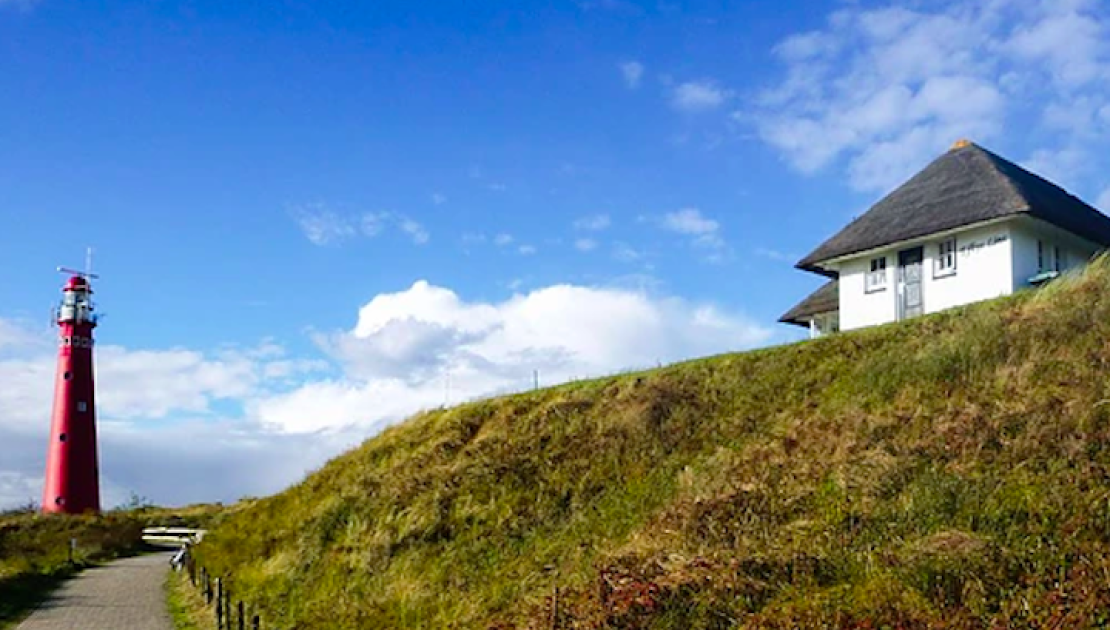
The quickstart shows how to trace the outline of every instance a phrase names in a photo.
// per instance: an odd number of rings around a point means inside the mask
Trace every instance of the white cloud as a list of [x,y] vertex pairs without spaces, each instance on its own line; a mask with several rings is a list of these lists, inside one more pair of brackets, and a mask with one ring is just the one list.
[[585,252],[591,251],[597,248],[598,244],[594,239],[586,238],[580,238],[575,241],[574,245],[577,250]]
[[[272,494],[295,482],[336,454],[357,444],[365,435],[346,432],[295,435],[271,432],[260,426],[246,422],[187,422],[153,425],[122,423],[101,416],[98,429],[101,499],[103,508],[119,507],[133,492],[163,506],[215,501],[232,502],[249,495],[256,496]],[[0,509],[40,502],[41,498],[47,428],[33,434],[13,432],[0,423]]]
[[636,61],[627,61],[618,65],[626,86],[630,89],[634,89],[639,86],[644,73],[644,65]]
[[535,246],[529,244],[525,244],[518,247],[518,253],[526,256],[533,255],[538,252]]
[[1076,190],[1079,183],[1078,177],[1086,168],[1088,161],[1085,151],[1074,145],[1050,149],[1039,149],[1033,152],[1029,159],[1023,161],[1022,166],[1042,176],[1067,189]]
[[41,475],[35,476],[18,472],[0,470],[0,509],[9,509],[14,507],[35,506],[39,504],[42,491],[43,478]]
[[513,236],[507,233],[499,233],[493,238],[494,242],[497,246],[502,247],[506,246],[512,243],[514,240]]
[[355,226],[349,219],[340,215],[321,204],[307,204],[292,210],[292,216],[308,240],[315,245],[324,246],[340,242],[354,236],[356,232]]
[[[290,356],[271,339],[254,346],[213,351],[179,348],[159,350],[103,346],[97,350],[98,412],[105,505],[116,505],[132,491],[163,504],[236,499],[244,495],[273,493],[364,437],[419,410],[528,387],[533,369],[545,384],[762,344],[770,338],[771,329],[713,306],[626,289],[557,285],[516,295],[501,302],[466,302],[451,290],[421,281],[404,291],[377,295],[362,308],[352,330],[316,334],[313,339],[332,361]],[[0,450],[0,508],[38,498],[51,403],[55,361],[50,335],[0,317]]]
[[696,81],[685,82],[675,87],[672,96],[672,105],[679,110],[693,113],[711,110],[718,108],[731,98],[734,93],[721,87],[714,80],[704,79]]
[[53,344],[45,326],[36,333],[28,322],[0,319],[0,351],[6,350],[11,351],[22,351],[36,348],[42,350],[52,348]]
[[[259,347],[208,353],[180,348],[157,350],[131,350],[115,345],[98,345],[95,355],[98,413],[116,420],[156,420],[183,413],[199,416],[211,415],[214,404],[220,401],[238,401],[261,392],[264,384],[279,385],[278,379],[307,375],[327,368],[320,360],[288,359],[281,348],[266,344]],[[0,379],[5,385],[0,391],[0,424],[15,430],[46,430],[49,419],[56,366],[55,345],[37,342],[18,347],[0,348]],[[51,336],[22,329],[22,337],[43,340]],[[0,319],[0,329],[21,328],[16,324]]]
[[1067,133],[1069,137],[1090,137],[1095,138],[1106,134],[1110,129],[1110,105],[1089,96],[1081,96],[1064,101],[1058,101],[1052,102],[1045,106],[1042,116],[1042,121],[1045,127],[1056,132],[1062,131]]
[[706,262],[715,263],[723,262],[727,254],[725,241],[720,233],[720,225],[717,221],[704,216],[698,208],[689,207],[665,214],[659,221],[659,225],[664,229],[679,234],[691,237],[691,244],[702,250],[702,260]]
[[430,237],[426,228],[415,220],[392,211],[364,212],[360,214],[344,213],[335,211],[323,204],[307,204],[294,208],[290,213],[308,240],[315,245],[322,246],[339,244],[359,235],[368,238],[376,237],[392,227],[407,235],[414,244],[421,245],[427,243]]
[[[97,407],[103,505],[117,506],[132,490],[162,503],[236,499],[243,494],[272,492],[295,480],[306,468],[318,465],[338,447],[327,440],[294,439],[269,432],[248,417],[228,422],[216,410],[227,403],[234,407],[256,399],[268,399],[329,367],[321,360],[288,358],[278,345],[266,341],[255,347],[208,352],[183,349],[157,350],[131,350],[111,345],[99,346],[96,353]],[[0,319],[4,339],[17,338],[21,343],[0,346],[0,438],[0,509],[39,499],[50,420],[56,362],[51,333],[39,332],[11,320]]]
[[698,208],[685,208],[666,214],[662,220],[662,226],[666,229],[682,234],[700,236],[717,233],[720,225],[717,221],[704,217]]
[[630,245],[624,242],[616,242],[613,245],[612,257],[619,262],[628,263],[638,262],[645,257],[644,252],[637,250]]
[[1058,86],[1067,89],[1110,78],[1107,67],[1106,24],[1092,12],[1085,12],[1098,5],[1093,2],[1062,2],[1055,5],[1031,21],[1018,25],[1005,43],[1005,49],[1014,52],[1019,59],[1047,66],[1049,73]]
[[772,87],[763,91],[751,108],[735,113],[736,119],[754,124],[763,140],[779,150],[801,172],[812,173],[844,160],[852,187],[880,192],[894,187],[962,136],[988,144],[1010,132],[1021,139],[1033,138],[1038,123],[1056,132],[1042,134],[1040,151],[1059,153],[1070,149],[1089,157],[1096,151],[1091,143],[1106,142],[1106,129],[1094,134],[1102,107],[1110,102],[1110,51],[1106,16],[1094,1],[1038,2],[958,0],[939,4],[916,4],[914,9],[896,7],[839,9],[830,14],[825,28],[787,37],[772,51],[785,67],[784,76]]
[[840,45],[840,41],[832,35],[818,31],[813,31],[790,36],[778,44],[773,52],[782,59],[792,62],[800,62],[827,55],[836,51]]
[[434,205],[441,205],[447,202],[448,198],[444,195],[440,193],[431,193],[431,199]]
[[5,385],[0,390],[0,421],[9,426],[23,430],[30,430],[49,421],[53,383],[55,375],[55,362],[51,354],[40,354],[32,358],[13,358],[0,362],[0,378]]
[[297,481],[335,455],[358,444],[366,433],[336,431],[328,434],[287,434],[274,432],[251,421],[189,421],[149,428],[135,423],[124,424],[102,423],[101,442],[102,493],[107,495],[102,500],[105,506],[116,506],[132,491],[157,503],[182,504],[212,501],[233,502],[245,496],[263,496],[279,491]]
[[391,217],[390,213],[386,212],[369,212],[362,215],[360,223],[361,231],[364,236],[371,237],[377,236],[386,227],[386,223]]
[[577,230],[588,231],[601,231],[607,229],[611,224],[611,218],[606,214],[598,214],[579,218],[574,221],[573,227]]
[[281,395],[256,401],[251,405],[250,412],[264,420],[266,428],[285,434],[297,434],[322,432],[326,434],[339,429],[359,430],[372,433],[388,424],[422,409],[430,408],[442,402],[443,391],[441,383],[423,387],[409,385],[400,380],[380,378],[369,381],[332,380],[311,382],[297,389]]
[[451,290],[421,281],[405,291],[377,296],[361,309],[354,330],[319,336],[320,346],[345,366],[346,378],[316,382],[261,403],[254,409],[260,419],[285,431],[311,431],[357,424],[376,427],[387,418],[398,418],[417,409],[441,405],[449,382],[453,402],[527,387],[533,370],[539,370],[542,381],[549,384],[587,375],[597,375],[764,343],[770,338],[770,331],[740,315],[726,313],[711,305],[690,303],[676,298],[663,298],[629,290],[560,285],[540,289],[497,303],[464,301]]
[[409,218],[401,218],[399,224],[401,231],[409,235],[414,243],[418,245],[426,244],[429,240],[429,235],[426,229],[418,222]]
[[173,411],[205,413],[213,401],[246,397],[258,384],[261,376],[256,369],[256,362],[237,353],[231,353],[221,358],[208,356],[196,351],[183,349],[130,351],[118,346],[103,346],[97,349],[98,408],[106,415],[120,419],[161,418]]

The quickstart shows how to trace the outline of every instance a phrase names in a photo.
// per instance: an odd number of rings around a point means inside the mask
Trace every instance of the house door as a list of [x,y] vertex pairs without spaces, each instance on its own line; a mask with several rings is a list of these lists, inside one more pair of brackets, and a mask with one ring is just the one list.
[[923,248],[919,246],[899,252],[898,257],[898,307],[899,319],[905,319],[921,315],[923,311],[922,279],[923,257]]

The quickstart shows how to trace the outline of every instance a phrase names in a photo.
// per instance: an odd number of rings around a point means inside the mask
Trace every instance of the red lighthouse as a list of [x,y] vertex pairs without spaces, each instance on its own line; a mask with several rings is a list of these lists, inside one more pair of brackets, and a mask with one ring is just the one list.
[[68,513],[100,512],[99,479],[94,394],[93,355],[93,330],[97,323],[89,280],[97,278],[94,274],[58,268],[71,275],[62,290],[63,298],[55,314],[60,336],[51,430],[49,441],[42,504],[43,512]]

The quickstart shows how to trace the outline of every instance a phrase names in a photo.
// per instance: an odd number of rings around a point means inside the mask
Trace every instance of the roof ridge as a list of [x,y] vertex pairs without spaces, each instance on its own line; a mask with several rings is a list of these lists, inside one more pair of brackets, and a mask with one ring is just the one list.
[[[973,142],[968,144],[986,157],[990,169],[1002,183],[1023,205],[1021,211],[1027,212],[1032,209],[1032,204],[1025,191],[1018,184],[1015,179],[1002,171],[999,167],[1000,163],[1007,163],[1030,175],[1036,176],[1036,174],[1016,163],[1008,160]],[[1044,180],[1054,185],[1050,180]]]
[[1031,216],[1048,222],[1103,246],[1110,246],[1110,218],[1055,183],[972,142],[960,142],[874,204],[865,212],[826,240],[796,264],[797,268],[835,277],[835,269],[824,267],[823,262],[882,246],[968,225],[1015,216]]

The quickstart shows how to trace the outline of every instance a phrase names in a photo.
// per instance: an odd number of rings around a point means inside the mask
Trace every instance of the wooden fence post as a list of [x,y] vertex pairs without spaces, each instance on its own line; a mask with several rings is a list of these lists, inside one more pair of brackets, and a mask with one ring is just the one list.
[[225,627],[229,630],[231,630],[233,622],[232,613],[232,594],[229,588],[225,593],[224,606],[224,611]]
[[[207,605],[214,604],[217,630],[246,630],[248,619],[245,602],[241,600],[233,602],[231,590],[226,584],[224,579],[219,577],[215,578],[213,586],[212,580],[206,568],[201,566],[194,582],[201,590]],[[260,618],[257,614],[250,617],[249,621],[251,630],[260,630]],[[190,565],[190,571],[191,576],[195,574],[196,569],[195,565]]]
[[222,578],[216,578],[216,604],[215,608],[216,624],[217,630],[223,630],[223,600],[224,594],[223,589]]
[[551,626],[552,630],[556,630],[558,628],[559,620],[559,587],[556,585],[553,592],[552,605]]

